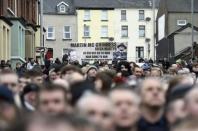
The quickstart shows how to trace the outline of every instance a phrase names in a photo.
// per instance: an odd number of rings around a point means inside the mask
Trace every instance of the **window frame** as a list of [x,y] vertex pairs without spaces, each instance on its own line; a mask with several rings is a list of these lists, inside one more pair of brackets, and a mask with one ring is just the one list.
[[[103,25],[102,27],[101,25],[101,38],[108,38],[108,26],[107,25]],[[106,31],[102,30],[106,28]],[[105,35],[102,34],[105,32]]]
[[108,10],[102,10],[101,13],[101,21],[108,21]]
[[[66,39],[71,39],[71,26],[66,25],[66,26],[63,27],[63,39],[68,40]],[[65,34],[68,33],[70,37],[68,38],[65,37]],[[66,32],[65,27],[69,27],[69,31],[67,31]]]
[[[185,19],[178,19],[177,22],[177,26],[185,26],[187,24],[187,20]],[[183,22],[184,20],[185,24],[180,24],[181,20]]]
[[[126,21],[127,19],[127,10],[122,10],[121,11],[121,21]],[[125,13],[122,12],[124,11]],[[124,20],[123,18],[124,15]]]
[[[139,21],[144,21],[145,19],[145,11],[143,10],[139,10]],[[142,17],[140,16],[143,16],[143,19],[141,19]]]
[[[90,37],[90,26],[88,25],[84,25],[83,32],[83,37]],[[84,34],[88,32],[89,35],[88,36]],[[88,31],[85,30],[86,27],[88,27]]]
[[[53,26],[48,26],[47,29],[47,40],[55,40],[55,27]],[[52,28],[54,30],[51,32],[49,32],[49,28]],[[49,33],[52,33],[52,37],[49,37]]]
[[[136,46],[136,59],[139,58],[144,58],[144,50],[144,46]],[[141,52],[142,54],[143,56],[141,56]],[[140,57],[138,56],[140,53]]]
[[[127,38],[128,36],[128,25],[122,25],[121,28],[121,38]],[[124,30],[125,31],[127,31],[127,35],[123,35]],[[122,29],[125,28],[126,27],[126,29]]]
[[[91,21],[91,11],[89,10],[84,10],[84,21]],[[88,16],[88,17],[87,18],[87,16]]]
[[[66,11],[66,6],[63,4],[62,3],[59,7],[59,12],[61,13],[65,13]],[[63,9],[63,8],[60,7],[64,7],[64,9],[64,11],[60,10]]]
[[[144,38],[146,35],[146,26],[144,25],[139,25],[139,36],[140,38]],[[141,35],[141,31],[144,31],[144,35]]]

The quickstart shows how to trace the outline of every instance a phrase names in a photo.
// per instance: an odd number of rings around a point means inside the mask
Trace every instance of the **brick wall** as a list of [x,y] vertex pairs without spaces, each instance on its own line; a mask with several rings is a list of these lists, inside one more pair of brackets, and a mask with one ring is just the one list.
[[[16,13],[17,16],[17,17],[21,17],[25,19],[26,20],[28,24],[36,24],[37,18],[36,13],[37,15],[37,1],[39,0],[16,0],[16,3],[15,2],[15,0],[0,0],[0,16],[8,16],[8,10],[6,9],[10,8],[12,11],[12,12]],[[15,3],[16,4],[16,8],[18,9],[15,9]],[[14,11],[16,10],[18,11],[16,12]]]

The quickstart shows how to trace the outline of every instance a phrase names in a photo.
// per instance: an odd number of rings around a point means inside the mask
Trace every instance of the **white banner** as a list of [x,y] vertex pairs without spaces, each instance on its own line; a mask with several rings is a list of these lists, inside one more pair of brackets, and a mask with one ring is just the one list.
[[127,43],[113,42],[99,42],[97,43],[70,43],[69,48],[64,49],[64,54],[68,54],[69,58],[69,61],[73,61],[77,60],[80,61],[87,61],[104,60],[123,60],[121,59],[125,60],[127,57]]

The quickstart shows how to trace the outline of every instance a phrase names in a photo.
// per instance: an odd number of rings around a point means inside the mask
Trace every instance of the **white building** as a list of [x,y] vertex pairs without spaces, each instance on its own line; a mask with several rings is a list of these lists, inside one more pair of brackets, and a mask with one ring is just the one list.
[[77,19],[75,9],[73,4],[73,0],[44,0],[44,17],[43,15],[44,22],[44,26],[47,30],[45,37],[46,38],[44,42],[46,47],[48,48],[48,52],[47,52],[46,56],[48,59],[51,58],[55,59],[57,58],[62,59],[63,55],[67,53],[67,49],[70,47],[70,43],[78,41],[77,40]]
[[[130,2],[126,3],[121,3],[120,7],[124,7],[122,8],[115,8],[115,19],[116,17],[115,24],[115,37],[114,41],[119,42],[127,42],[128,44],[128,51],[127,59],[130,61],[136,61],[140,58],[145,58],[150,59],[150,58],[154,59],[155,55],[154,48],[154,28],[155,30],[154,24],[154,20],[156,20],[157,8],[155,8],[155,14],[154,12],[152,8],[152,3],[153,2],[149,1],[142,3],[141,4],[142,0],[136,0],[135,4]],[[153,18],[154,16],[155,15],[155,19]],[[158,2],[159,1],[155,2],[158,3]]]

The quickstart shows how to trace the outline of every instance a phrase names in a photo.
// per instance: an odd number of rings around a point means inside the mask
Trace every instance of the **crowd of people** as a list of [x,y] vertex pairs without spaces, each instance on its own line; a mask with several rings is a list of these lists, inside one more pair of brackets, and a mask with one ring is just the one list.
[[26,64],[16,63],[16,68],[12,69],[11,64],[1,61],[0,68],[0,131],[90,131],[198,131],[198,87],[197,83],[198,69],[198,62],[192,62],[187,63],[180,59],[176,63],[171,65],[166,59],[162,63],[154,64],[152,60],[147,61],[141,60],[141,64],[133,62],[121,61],[112,63],[103,61],[90,64],[88,63],[79,64],[79,61],[69,62],[63,58],[62,63],[58,58],[54,61],[51,59],[45,61],[45,65],[40,65],[31,58]]

